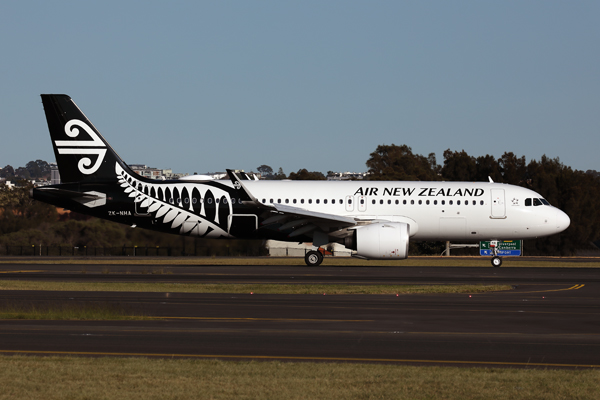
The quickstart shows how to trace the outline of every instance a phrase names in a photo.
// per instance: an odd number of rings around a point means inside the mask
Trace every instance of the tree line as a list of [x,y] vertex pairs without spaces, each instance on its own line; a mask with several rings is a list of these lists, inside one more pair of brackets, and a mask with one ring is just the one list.
[[13,181],[23,179],[27,180],[32,179],[50,179],[51,169],[49,163],[40,159],[28,162],[25,167],[19,167],[15,169],[10,165],[6,165],[5,167],[0,169],[0,178],[3,178],[7,181]]
[[529,255],[574,255],[577,250],[594,249],[594,242],[600,241],[600,173],[594,170],[583,171],[575,170],[561,163],[559,158],[550,158],[544,155],[540,159],[527,162],[525,156],[518,156],[511,152],[506,152],[498,159],[490,155],[475,157],[469,155],[464,151],[444,150],[442,164],[438,164],[434,152],[426,156],[413,153],[411,148],[405,145],[398,146],[393,144],[378,146],[366,163],[369,170],[368,180],[470,181],[486,181],[490,178],[495,182],[499,182],[526,187],[540,194],[553,205],[567,213],[571,220],[570,228],[559,234],[524,242],[524,251]]
[[[409,145],[379,145],[366,162],[369,180],[464,181],[494,181],[526,187],[538,192],[552,204],[566,212],[571,219],[571,226],[562,233],[548,237],[524,241],[524,252],[528,255],[573,255],[579,250],[593,248],[593,242],[600,241],[600,173],[593,170],[584,171],[575,170],[561,163],[559,159],[544,156],[539,160],[526,161],[525,156],[518,156],[511,152],[506,152],[498,159],[490,155],[474,157],[463,151],[444,150],[442,163],[438,164],[434,152],[426,156],[413,153]],[[26,185],[12,190],[0,184],[0,245],[26,245],[38,244],[62,246],[188,246],[192,245],[211,246],[244,247],[261,245],[251,241],[205,241],[139,229],[132,229],[127,226],[74,213],[59,214],[55,207],[32,200],[28,195],[30,186]],[[15,170],[10,165],[0,170],[0,177],[23,177],[33,178],[49,176],[50,167],[46,161],[37,160]],[[280,167],[276,174],[269,165],[261,165],[257,169],[265,179],[318,180],[327,179],[323,173],[304,169],[286,175]],[[444,243],[411,243],[411,254],[439,254],[443,249]]]

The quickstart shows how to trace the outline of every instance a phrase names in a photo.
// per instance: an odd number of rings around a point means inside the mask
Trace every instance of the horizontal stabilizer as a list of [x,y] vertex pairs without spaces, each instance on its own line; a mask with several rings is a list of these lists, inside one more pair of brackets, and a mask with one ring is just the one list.
[[41,192],[46,194],[58,197],[67,198],[78,202],[90,208],[101,206],[106,204],[106,194],[98,192],[80,192],[50,187],[46,188],[43,187],[35,189]]

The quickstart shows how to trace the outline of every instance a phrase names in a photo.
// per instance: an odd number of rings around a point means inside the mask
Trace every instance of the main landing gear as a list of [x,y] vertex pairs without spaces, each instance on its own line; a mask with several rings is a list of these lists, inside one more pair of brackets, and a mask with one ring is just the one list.
[[493,267],[500,267],[502,265],[502,261],[501,257],[497,256],[494,256],[491,261]]
[[319,251],[312,250],[308,252],[307,252],[305,256],[305,262],[307,266],[314,267],[318,266],[322,263],[323,259],[323,254]]

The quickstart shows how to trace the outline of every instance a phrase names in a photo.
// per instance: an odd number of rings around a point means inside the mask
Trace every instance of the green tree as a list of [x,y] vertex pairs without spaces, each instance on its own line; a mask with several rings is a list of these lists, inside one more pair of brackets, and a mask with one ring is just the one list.
[[58,215],[55,207],[45,203],[38,202],[30,198],[29,193],[32,186],[27,184],[24,186],[11,189],[4,185],[0,185],[0,235],[25,229],[36,227],[43,223],[58,221]]
[[412,149],[406,145],[398,146],[394,144],[390,145],[379,145],[375,152],[371,153],[369,160],[365,163],[369,169],[369,180],[439,180],[439,177],[434,169],[432,169],[431,158],[427,158],[421,155],[416,155],[412,153]]
[[516,185],[523,184],[527,179],[527,168],[525,156],[518,158],[513,152],[505,152],[498,161],[499,167],[503,178],[503,182]]
[[549,254],[572,255],[579,249],[589,247],[591,243],[600,239],[600,180],[596,176],[572,169],[563,165],[558,158],[551,159],[543,155],[540,161],[531,161],[527,167],[528,176],[527,185],[533,190],[539,193],[553,205],[561,209],[569,215],[571,222],[570,227],[562,233],[525,242],[530,254],[532,250],[540,254]]
[[279,167],[277,174],[272,175],[272,179],[277,180],[287,179],[287,177],[282,168],[283,167]]
[[444,165],[441,170],[442,175],[445,180],[454,181],[475,181],[477,174],[477,166],[475,158],[470,156],[463,150],[460,152],[453,152],[449,149],[443,152],[444,160]]
[[0,177],[5,178],[8,180],[10,180],[14,178],[15,174],[14,168],[10,165],[6,165],[5,167],[0,170]]
[[258,167],[257,170],[261,175],[264,179],[272,179],[273,174],[273,170],[270,166],[266,165],[262,165]]
[[314,171],[310,172],[305,169],[300,169],[297,173],[291,172],[289,175],[289,179],[294,180],[326,180],[326,178],[323,173],[316,171]]
[[42,175],[42,171],[39,166],[35,161],[31,161],[27,163],[25,168],[28,172],[30,177],[33,178],[40,178]]
[[477,173],[476,171],[475,181],[488,181],[490,177],[495,182],[502,182],[503,179],[498,162],[494,157],[490,155],[483,156],[477,157],[476,161]]
[[22,179],[26,179],[27,180],[31,178],[31,176],[28,170],[24,167],[20,167],[15,170],[15,177],[18,177]]

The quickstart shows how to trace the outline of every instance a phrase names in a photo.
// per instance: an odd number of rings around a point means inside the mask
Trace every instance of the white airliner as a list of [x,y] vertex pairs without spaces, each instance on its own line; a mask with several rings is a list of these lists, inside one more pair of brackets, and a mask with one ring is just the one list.
[[[183,235],[213,238],[271,239],[294,242],[312,242],[314,248],[306,254],[305,260],[308,266],[318,266],[324,258],[319,248],[336,241],[353,250],[356,257],[368,259],[407,259],[409,241],[487,241],[527,239],[556,234],[566,229],[570,223],[569,217],[532,190],[512,185],[490,182],[333,181],[262,181],[228,170],[229,180],[218,181],[203,177],[169,181],[150,180],[135,173],[127,166],[70,98],[65,95],[41,95],[62,184],[32,189],[32,198],[89,215],[138,227]],[[502,261],[494,249],[491,265],[500,266]]]

